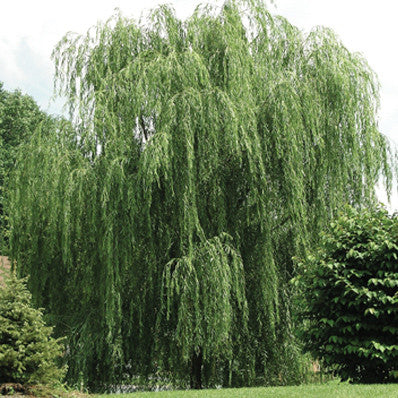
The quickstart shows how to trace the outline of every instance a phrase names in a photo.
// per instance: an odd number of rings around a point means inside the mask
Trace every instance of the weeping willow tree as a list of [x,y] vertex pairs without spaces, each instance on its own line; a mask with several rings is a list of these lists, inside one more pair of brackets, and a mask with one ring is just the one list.
[[374,74],[362,56],[350,53],[329,29],[317,28],[306,36],[282,17],[272,17],[260,1],[228,1],[221,9],[199,8],[185,22],[178,19],[171,8],[163,6],[153,11],[148,20],[136,22],[117,15],[82,36],[67,34],[54,51],[57,90],[67,98],[76,130],[43,136],[39,131],[23,150],[15,174],[10,208],[11,228],[10,246],[22,275],[30,274],[30,288],[38,304],[46,308],[60,335],[68,335],[68,380],[98,389],[133,375],[168,375],[195,388],[204,385],[245,385],[300,382],[300,350],[293,336],[294,317],[287,280],[293,275],[292,256],[304,254],[340,207],[347,203],[358,207],[375,202],[374,185],[383,175],[388,187],[391,180],[390,152],[387,141],[377,130],[378,85]]

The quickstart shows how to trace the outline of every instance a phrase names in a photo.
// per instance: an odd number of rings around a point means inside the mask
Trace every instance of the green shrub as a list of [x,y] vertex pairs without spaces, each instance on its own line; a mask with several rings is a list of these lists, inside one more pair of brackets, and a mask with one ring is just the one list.
[[51,338],[52,328],[45,325],[42,311],[31,307],[31,295],[27,289],[24,281],[12,275],[0,285],[0,384],[6,382],[26,384],[53,384],[60,382],[66,370],[57,366],[56,361],[62,355],[63,347],[59,339]]
[[334,368],[337,374],[344,379],[365,383],[397,381],[394,377],[398,368],[398,217],[389,215],[384,208],[379,207],[373,210],[364,210],[358,211],[351,208],[335,222],[331,224],[329,232],[322,237],[320,248],[316,254],[307,258],[301,265],[303,273],[296,281],[302,287],[305,300],[307,326],[304,339],[308,349],[316,358],[322,358],[326,365]]

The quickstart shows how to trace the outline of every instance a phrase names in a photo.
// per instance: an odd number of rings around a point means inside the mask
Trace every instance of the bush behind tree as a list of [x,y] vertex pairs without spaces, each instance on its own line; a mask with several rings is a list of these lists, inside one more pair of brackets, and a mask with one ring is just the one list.
[[344,380],[349,379],[355,382],[369,383],[398,381],[394,376],[398,368],[398,220],[397,214],[392,216],[381,206],[375,209],[357,210],[350,208],[334,222],[330,225],[330,231],[323,236],[319,250],[301,264],[305,271],[303,277],[296,279],[304,289],[306,305],[306,317],[308,321],[305,337],[307,347],[315,357],[322,358],[325,364],[335,370]]

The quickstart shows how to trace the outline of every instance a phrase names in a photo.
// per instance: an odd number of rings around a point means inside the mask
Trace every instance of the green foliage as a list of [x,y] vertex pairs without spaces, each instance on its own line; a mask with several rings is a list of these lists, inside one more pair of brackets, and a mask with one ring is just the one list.
[[[231,333],[235,312],[241,310],[241,317],[247,317],[247,304],[245,294],[244,272],[241,258],[229,241],[228,236],[222,235],[208,240],[203,244],[195,248],[193,255],[171,260],[165,267],[165,282],[167,302],[167,317],[169,321],[172,313],[171,306],[175,305],[178,309],[175,339],[181,348],[182,359],[189,360],[193,352],[200,347],[205,359],[219,353],[228,358],[232,357]],[[246,325],[245,318],[242,325]]]
[[322,358],[327,366],[337,365],[337,374],[344,379],[350,379],[356,382],[383,382],[395,380],[392,373],[398,370],[398,219],[396,215],[390,216],[385,209],[379,207],[371,210],[357,210],[350,208],[334,222],[330,226],[330,232],[323,236],[320,250],[314,255],[309,257],[302,265],[306,271],[301,281],[304,285],[309,326],[304,336],[308,347],[316,357]]
[[42,311],[32,307],[31,300],[31,295],[27,289],[24,280],[17,279],[13,274],[0,284],[0,383],[43,384],[52,384],[59,383],[63,377],[66,369],[58,367],[56,362],[62,354],[63,348],[60,339],[51,338],[52,328],[45,325]]
[[8,216],[5,210],[6,205],[8,180],[9,174],[13,169],[15,165],[18,149],[20,145],[28,141],[33,134],[35,130],[41,126],[42,131],[48,131],[55,128],[56,120],[43,112],[40,109],[33,99],[29,95],[24,95],[19,91],[9,92],[3,89],[3,85],[0,81],[0,243],[1,253],[4,255],[7,248],[8,232]]
[[2,138],[0,138],[0,179],[2,180],[0,184],[0,243],[3,239],[3,237],[5,233],[4,231],[4,227],[7,223],[7,218],[5,214],[4,215],[3,205],[5,200],[4,195],[4,182],[3,184],[5,173],[6,175],[6,169],[5,160],[7,155],[6,152]]
[[58,91],[67,96],[76,131],[55,130],[49,136],[39,131],[21,150],[10,199],[11,250],[22,275],[30,274],[29,286],[38,305],[46,307],[59,335],[68,335],[68,381],[96,389],[119,382],[125,377],[167,373],[186,386],[189,376],[203,379],[204,386],[299,383],[303,373],[299,347],[293,336],[294,323],[288,282],[293,272],[292,256],[303,254],[342,203],[373,203],[375,182],[384,174],[388,185],[392,179],[388,144],[376,127],[377,85],[373,72],[359,55],[349,53],[330,30],[318,28],[306,36],[281,17],[272,17],[259,1],[229,1],[219,10],[200,6],[187,21],[179,21],[171,8],[163,6],[153,11],[148,20],[139,23],[117,15],[82,36],[68,34],[54,51]]

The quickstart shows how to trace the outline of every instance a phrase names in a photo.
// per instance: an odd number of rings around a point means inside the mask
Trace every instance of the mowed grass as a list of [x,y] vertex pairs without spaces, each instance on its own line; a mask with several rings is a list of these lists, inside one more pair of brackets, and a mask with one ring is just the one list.
[[272,398],[370,398],[398,398],[398,384],[374,385],[351,385],[337,382],[320,385],[309,385],[282,387],[249,388],[187,391],[140,392],[139,393],[104,395],[100,397],[107,398],[113,397],[118,398],[180,398],[184,397],[189,398]]

